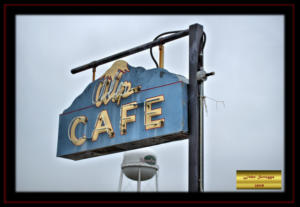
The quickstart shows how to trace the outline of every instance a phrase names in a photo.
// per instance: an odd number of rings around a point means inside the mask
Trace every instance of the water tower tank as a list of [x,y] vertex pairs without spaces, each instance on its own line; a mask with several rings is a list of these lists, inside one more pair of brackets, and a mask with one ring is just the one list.
[[139,179],[139,170],[140,172],[140,180],[142,181],[150,179],[155,175],[157,170],[158,170],[157,160],[155,155],[153,151],[149,149],[145,149],[141,150],[132,152],[128,152],[124,153],[124,156],[122,164],[122,170],[125,175],[130,179],[138,181]]

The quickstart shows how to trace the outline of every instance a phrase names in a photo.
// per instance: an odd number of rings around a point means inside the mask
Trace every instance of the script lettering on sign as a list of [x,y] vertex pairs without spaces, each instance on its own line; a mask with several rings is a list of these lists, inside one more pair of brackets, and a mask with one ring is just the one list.
[[131,71],[129,70],[126,62],[121,60],[120,61],[116,61],[112,66],[100,79],[103,79],[103,81],[100,81],[97,87],[95,98],[93,101],[96,105],[96,107],[100,107],[103,104],[108,104],[110,100],[113,102],[117,102],[118,106],[119,105],[122,98],[126,98],[140,90],[141,86],[138,86],[134,88],[131,87],[131,83],[127,81],[121,82],[120,81],[124,73]]

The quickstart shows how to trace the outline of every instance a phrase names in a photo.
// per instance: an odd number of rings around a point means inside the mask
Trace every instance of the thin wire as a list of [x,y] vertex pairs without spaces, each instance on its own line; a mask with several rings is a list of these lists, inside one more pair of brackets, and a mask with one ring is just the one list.
[[[176,31],[171,31],[163,33],[155,37],[153,41],[157,40],[159,37],[169,34],[177,33],[182,31],[183,30],[178,30]],[[159,67],[157,62],[153,55],[152,46],[150,49],[150,53],[151,57],[155,64],[157,68]]]
[[[160,37],[165,35],[170,34],[181,32],[184,30],[177,30],[175,31],[170,31],[162,33],[155,37],[153,41],[157,40]],[[203,55],[203,51],[205,46],[206,40],[206,36],[205,32],[203,32],[202,39],[203,44],[202,45],[201,52]],[[159,66],[156,60],[153,55],[152,46],[150,49],[150,53],[151,57],[155,64],[158,69]]]
[[215,102],[216,104],[216,108],[217,110],[217,105],[218,103],[222,103],[225,109],[225,102],[224,101],[216,100],[210,97],[206,96],[204,96],[204,98],[209,99]]
[[203,96],[202,97],[202,101],[205,108],[206,115],[208,115],[207,104],[206,103],[206,99],[205,98],[207,97]]
[[202,39],[203,44],[202,45],[201,51],[203,52],[206,42],[207,36],[206,38],[206,34],[207,33],[203,32]]

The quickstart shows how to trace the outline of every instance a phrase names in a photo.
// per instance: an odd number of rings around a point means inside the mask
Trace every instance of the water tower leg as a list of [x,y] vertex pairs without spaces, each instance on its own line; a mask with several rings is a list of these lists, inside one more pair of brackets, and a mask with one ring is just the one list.
[[156,170],[156,192],[158,192],[158,174]]
[[138,173],[138,177],[137,190],[139,193],[141,190],[141,170],[139,167]]
[[122,185],[123,173],[122,169],[121,171],[119,183],[119,191],[121,191]]

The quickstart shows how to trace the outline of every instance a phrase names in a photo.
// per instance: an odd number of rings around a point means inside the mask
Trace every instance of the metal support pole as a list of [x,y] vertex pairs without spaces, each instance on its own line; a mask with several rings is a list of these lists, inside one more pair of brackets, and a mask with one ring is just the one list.
[[95,77],[96,67],[94,67],[92,71],[93,74],[92,81],[95,81]]
[[158,174],[156,169],[156,192],[158,192]]
[[123,176],[123,172],[121,168],[121,171],[119,183],[119,191],[121,191],[122,185]]
[[164,46],[163,45],[159,45],[159,68],[164,68]]
[[199,163],[200,161],[199,167],[200,175],[199,179],[200,183],[200,192],[204,192],[204,128],[203,107],[204,88],[204,83],[202,80],[200,84],[199,83],[200,101],[200,121],[199,125],[200,131],[200,141],[199,146],[200,144],[199,152],[200,158]]
[[141,168],[139,168],[138,173],[138,178],[137,187],[137,191],[140,192],[141,190]]
[[199,90],[197,78],[197,73],[200,69],[199,64],[199,55],[201,50],[200,46],[201,42],[201,38],[203,34],[203,27],[198,24],[194,24],[189,27],[189,87],[188,94],[189,102],[188,106],[189,122],[189,129],[190,133],[189,140],[189,192],[200,192],[200,181],[201,183],[200,171],[204,169],[200,169],[201,164],[200,157],[200,127],[200,117],[202,118],[200,114],[200,108],[202,108],[202,104],[199,100],[200,91]]

